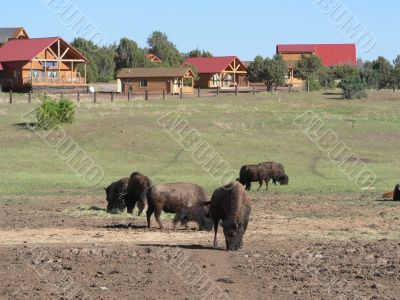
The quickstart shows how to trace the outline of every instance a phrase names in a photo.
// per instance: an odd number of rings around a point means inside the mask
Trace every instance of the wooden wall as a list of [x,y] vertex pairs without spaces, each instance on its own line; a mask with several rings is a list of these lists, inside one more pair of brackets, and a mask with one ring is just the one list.
[[[123,87],[123,91],[126,95],[131,88],[135,94],[144,95],[146,90],[150,93],[157,94],[162,94],[164,89],[167,94],[173,94],[173,88],[174,78],[161,77],[159,78],[139,78],[121,79]],[[193,87],[182,87],[183,93],[188,94],[193,94]],[[148,87],[140,87],[140,80],[148,80]],[[176,91],[178,95],[180,92],[180,85]]]

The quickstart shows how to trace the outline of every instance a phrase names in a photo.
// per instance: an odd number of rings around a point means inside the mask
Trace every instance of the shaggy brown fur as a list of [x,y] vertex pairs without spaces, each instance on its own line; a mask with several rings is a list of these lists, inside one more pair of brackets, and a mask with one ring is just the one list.
[[119,180],[115,182],[114,182],[106,188],[105,187],[106,195],[106,199],[108,203],[107,206],[107,211],[113,211],[115,210],[124,211],[126,207],[126,202],[127,192],[128,182],[129,178],[123,178]]
[[215,234],[214,239],[214,247],[217,247],[217,233],[220,220],[222,220],[222,225],[225,237],[227,251],[231,250],[235,251],[243,247],[243,237],[247,228],[251,211],[251,202],[247,197],[243,185],[238,182],[235,182],[220,188],[215,191],[212,196],[210,206],[210,214],[213,221]]
[[135,206],[137,203],[139,211],[137,215],[140,215],[144,209],[147,200],[146,198],[146,194],[149,189],[152,185],[151,180],[146,176],[138,172],[133,172],[129,179],[127,193],[127,203],[128,213],[132,214]]
[[289,181],[289,177],[285,174],[284,166],[282,164],[274,162],[264,162],[257,165],[266,169],[267,174],[265,182],[267,187],[266,187],[268,190],[268,184],[271,179],[275,186],[278,181],[281,185],[288,185]]
[[[164,229],[160,219],[161,212],[181,214],[183,210],[198,205],[202,206],[207,205],[207,198],[203,188],[198,185],[189,183],[171,183],[169,184],[161,184],[151,187],[147,193],[148,208],[146,214],[148,227],[150,228],[150,219],[153,212],[160,229]],[[179,221],[184,220],[184,217],[180,216],[173,220],[174,230]],[[199,208],[198,213],[203,212]]]
[[251,188],[251,183],[254,182],[259,182],[259,186],[258,191],[261,188],[264,181],[269,180],[267,177],[268,175],[268,170],[264,167],[260,165],[245,165],[241,167],[240,172],[240,177],[237,179],[241,184],[246,186],[246,190],[250,190]]

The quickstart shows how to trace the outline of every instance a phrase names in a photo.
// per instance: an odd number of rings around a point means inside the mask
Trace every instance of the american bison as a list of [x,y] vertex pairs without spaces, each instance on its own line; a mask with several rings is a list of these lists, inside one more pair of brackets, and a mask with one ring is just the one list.
[[393,200],[396,201],[400,201],[400,184],[397,184],[394,190],[393,195]]
[[271,179],[275,186],[278,181],[280,185],[288,185],[289,181],[289,177],[285,174],[284,166],[282,164],[274,162],[264,162],[259,164],[259,166],[266,168],[267,175],[266,178],[265,182],[267,186],[266,188],[268,189],[268,184]]
[[[187,183],[172,183],[168,184],[159,184],[152,187],[148,190],[147,195],[148,208],[146,214],[148,227],[150,228],[150,219],[153,212],[160,229],[164,229],[160,219],[161,212],[163,211],[167,213],[175,213],[179,215],[173,221],[174,230],[178,222],[185,219],[183,210],[189,208],[196,209],[199,214],[205,213],[207,205],[207,198],[203,188],[198,185]],[[200,206],[199,208],[193,208],[196,206]],[[200,207],[205,205],[205,209]]]
[[251,188],[251,182],[259,182],[259,186],[258,191],[262,186],[263,182],[267,180],[269,181],[269,179],[267,179],[268,174],[267,173],[267,169],[264,167],[260,165],[245,165],[241,167],[239,176],[241,176],[237,179],[241,184],[246,186],[246,190],[250,190]]
[[222,219],[222,225],[226,243],[226,251],[235,251],[243,247],[243,237],[246,231],[250,217],[251,209],[250,201],[247,197],[245,191],[244,186],[238,182],[235,182],[218,189],[213,193],[210,204],[210,215],[214,223],[214,229],[215,233],[214,242],[214,247],[218,247],[217,239],[217,235],[219,223]]
[[201,203],[188,208],[185,208],[174,216],[173,224],[177,224],[180,223],[184,225],[188,230],[188,222],[196,222],[198,225],[199,231],[211,231],[213,225],[212,220],[208,217],[209,213],[209,206],[207,202],[203,204]]
[[146,194],[149,189],[152,185],[151,180],[146,176],[138,172],[133,172],[129,179],[127,191],[127,203],[128,213],[132,214],[135,206],[137,204],[139,210],[138,215],[139,215],[143,212],[146,202]]
[[128,182],[129,178],[123,178],[111,184],[106,188],[105,187],[106,195],[106,199],[108,203],[107,206],[107,211],[113,211],[115,210],[124,211],[127,206],[126,203]]

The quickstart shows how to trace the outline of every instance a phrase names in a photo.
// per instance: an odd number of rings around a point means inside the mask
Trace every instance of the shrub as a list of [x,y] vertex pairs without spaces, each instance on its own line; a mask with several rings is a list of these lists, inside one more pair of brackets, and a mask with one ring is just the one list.
[[340,88],[342,88],[343,94],[344,99],[359,99],[366,98],[367,96],[366,89],[366,85],[363,79],[358,76],[350,76],[343,78],[340,84]]
[[63,123],[67,123],[71,124],[74,120],[75,116],[75,108],[71,100],[64,100],[58,101],[51,99],[46,98],[40,106],[36,108],[35,113],[36,113],[37,125],[38,127],[46,130],[54,127]]
[[310,77],[309,82],[309,91],[319,91],[321,89],[321,85],[319,81],[315,79],[311,79]]

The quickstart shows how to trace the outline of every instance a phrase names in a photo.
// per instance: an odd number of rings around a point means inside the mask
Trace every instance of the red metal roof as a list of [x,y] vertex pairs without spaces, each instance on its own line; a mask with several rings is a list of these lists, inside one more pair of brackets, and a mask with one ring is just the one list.
[[310,53],[315,54],[320,57],[324,65],[326,66],[345,65],[343,64],[352,65],[356,65],[356,44],[294,44],[288,45],[277,45],[277,54],[290,53],[299,53],[303,54]]
[[198,73],[219,73],[223,71],[232,63],[234,59],[238,59],[240,61],[237,56],[226,56],[222,57],[195,57],[186,59],[186,61],[182,64],[187,65],[193,65],[196,69]]
[[26,61],[30,61],[34,58],[44,50],[53,44],[61,38],[58,37],[54,37],[50,38],[39,38],[29,39],[15,40],[11,40],[4,45],[4,46],[0,48],[0,62]]

